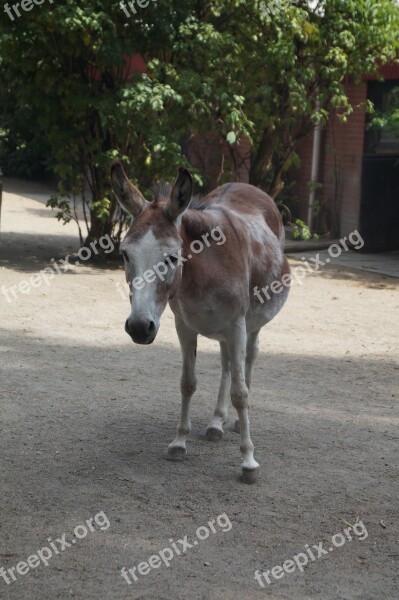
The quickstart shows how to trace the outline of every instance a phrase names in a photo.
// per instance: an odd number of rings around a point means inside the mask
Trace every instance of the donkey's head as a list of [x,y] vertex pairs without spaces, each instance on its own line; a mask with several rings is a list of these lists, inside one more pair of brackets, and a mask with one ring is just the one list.
[[179,225],[180,217],[189,204],[192,192],[192,179],[188,170],[180,167],[176,181],[167,197],[161,197],[151,202],[146,201],[142,194],[129,180],[120,163],[115,163],[111,169],[111,179],[114,191],[120,204],[133,218],[133,222],[121,245],[121,251],[124,257],[126,278],[130,288],[131,312],[125,324],[125,329],[135,343],[148,344],[153,342],[159,329],[160,319],[168,301],[176,292],[180,284],[182,268],[180,258],[182,247],[182,240],[179,234]]

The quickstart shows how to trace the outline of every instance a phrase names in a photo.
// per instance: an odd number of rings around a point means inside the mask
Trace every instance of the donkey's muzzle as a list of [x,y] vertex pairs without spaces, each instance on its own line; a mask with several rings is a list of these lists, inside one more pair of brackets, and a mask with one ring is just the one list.
[[151,344],[154,340],[156,336],[157,332],[157,328],[155,322],[151,320],[135,320],[127,319],[125,323],[125,330],[130,336],[135,343],[140,344]]

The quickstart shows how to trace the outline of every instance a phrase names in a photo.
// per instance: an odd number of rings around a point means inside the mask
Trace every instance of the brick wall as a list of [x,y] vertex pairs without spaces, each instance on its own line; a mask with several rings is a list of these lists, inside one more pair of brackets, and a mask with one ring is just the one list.
[[[319,221],[319,225],[335,230],[341,235],[346,235],[358,227],[359,223],[361,193],[362,163],[365,128],[365,118],[364,103],[367,97],[367,82],[363,82],[357,85],[349,83],[345,86],[350,103],[356,108],[345,124],[340,124],[339,120],[333,114],[323,134],[320,169],[318,180],[323,186],[319,193],[320,198],[326,208],[326,212]],[[297,184],[297,191],[300,201],[301,218],[306,220],[309,195],[309,188],[308,183],[311,177],[311,168],[313,141],[313,133],[300,143],[299,152],[301,160],[301,168],[294,174]]]
[[[347,83],[346,90],[350,103],[356,108],[346,124],[341,124],[333,114],[323,133],[320,166],[318,179],[323,185],[319,194],[327,212],[314,222],[318,227],[337,231],[341,235],[346,235],[359,227],[363,149],[364,145],[365,119],[364,103],[367,97],[367,81],[356,85]],[[217,133],[209,133],[205,135],[195,134],[189,137],[185,145],[185,149],[191,163],[200,170],[205,177],[205,191],[208,191],[227,181],[237,181],[248,182],[250,150],[250,144],[246,138],[233,150],[234,160],[227,144],[222,141]],[[293,173],[296,184],[296,190],[300,203],[300,217],[306,221],[309,196],[309,183],[311,176],[313,134],[309,134],[301,143],[298,150],[301,160],[301,167]]]
[[306,221],[309,196],[309,188],[308,183],[311,178],[312,150],[313,146],[313,135],[309,135],[301,142],[298,151],[301,162],[300,168],[292,171],[292,176],[296,184],[294,191],[295,196],[297,193],[300,203],[300,218]]
[[325,133],[325,151],[322,164],[321,179],[323,183],[324,198],[331,214],[333,222],[336,226],[340,235],[346,235],[359,227],[362,172],[362,162],[364,146],[365,126],[365,116],[364,104],[367,98],[367,82],[363,82],[359,85],[349,84],[345,87],[350,103],[356,108],[345,124],[341,124],[336,117],[332,116]]
[[[341,235],[346,235],[359,227],[363,149],[364,145],[365,119],[364,103],[367,96],[367,81],[356,85],[347,83],[346,90],[349,100],[355,109],[346,124],[340,124],[337,118],[332,115],[330,120],[323,132],[319,179],[323,186],[319,193],[326,210],[316,223],[321,228],[335,230]],[[213,189],[226,181],[237,181],[248,182],[250,147],[248,140],[244,139],[234,150],[234,160],[231,155],[227,143],[223,143],[217,133],[209,133],[205,135],[193,134],[185,144],[186,152],[192,164],[205,175],[205,192]],[[299,151],[301,166],[293,175],[296,182],[296,190],[300,203],[300,217],[306,221],[309,196],[313,142],[313,133],[300,143]]]
[[249,141],[245,138],[241,139],[239,144],[234,146],[229,147],[228,143],[223,141],[218,133],[211,132],[203,135],[193,133],[184,144],[184,149],[191,163],[200,170],[205,180],[205,184],[204,191],[207,192],[224,183],[230,181],[240,181],[246,183],[248,182],[250,155],[250,146]]

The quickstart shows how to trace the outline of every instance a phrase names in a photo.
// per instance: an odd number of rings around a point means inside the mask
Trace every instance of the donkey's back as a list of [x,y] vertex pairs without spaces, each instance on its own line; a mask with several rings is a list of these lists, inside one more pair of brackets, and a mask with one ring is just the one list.
[[236,215],[241,215],[250,221],[255,217],[262,216],[265,222],[277,238],[284,244],[284,229],[280,215],[276,205],[272,198],[267,194],[258,188],[249,184],[236,182],[238,183],[228,183],[216,189],[209,194],[202,200],[202,204],[209,207],[214,206],[226,207]]

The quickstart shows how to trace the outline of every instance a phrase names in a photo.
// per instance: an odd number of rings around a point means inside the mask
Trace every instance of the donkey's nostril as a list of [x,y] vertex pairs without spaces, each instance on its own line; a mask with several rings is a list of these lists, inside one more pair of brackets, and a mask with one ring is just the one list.
[[148,334],[152,334],[156,330],[156,326],[154,321],[150,321],[148,327]]
[[125,324],[125,332],[129,334],[130,336],[129,324],[128,319],[126,319]]

